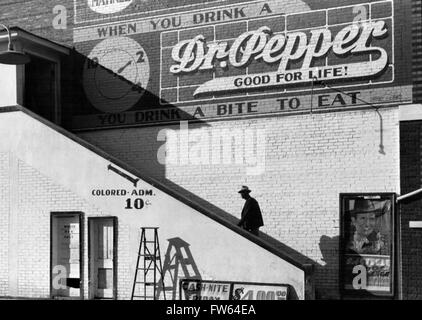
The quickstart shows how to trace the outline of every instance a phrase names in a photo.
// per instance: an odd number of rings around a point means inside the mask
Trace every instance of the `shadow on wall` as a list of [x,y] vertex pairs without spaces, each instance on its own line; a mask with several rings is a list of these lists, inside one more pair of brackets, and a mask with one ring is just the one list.
[[[374,293],[364,288],[355,289],[348,292],[344,292],[342,297],[340,294],[342,285],[347,283],[359,286],[367,283],[370,287],[370,281],[378,287],[385,281],[384,277],[388,278],[390,273],[389,269],[386,274],[384,270],[376,266],[372,267],[367,261],[368,255],[359,254],[355,251],[345,251],[345,254],[349,254],[346,260],[351,258],[355,266],[360,265],[365,266],[368,274],[363,275],[358,269],[356,272],[351,270],[351,267],[344,266],[344,272],[340,280],[340,263],[339,259],[340,241],[340,236],[331,237],[323,235],[320,239],[319,245],[322,255],[322,259],[325,263],[325,266],[318,265],[316,271],[316,276],[318,280],[316,284],[318,288],[316,291],[316,299],[364,299],[379,300],[390,299]],[[332,283],[330,285],[321,281],[326,281]],[[374,281],[374,274],[376,278]],[[333,283],[337,285],[335,287]]]
[[[75,119],[83,121],[86,117],[88,122],[93,121],[99,124],[106,117],[119,118],[120,115],[125,115],[127,122],[127,114],[131,113],[135,118],[144,119],[157,115],[156,111],[168,111],[178,115],[171,125],[150,126],[137,130],[126,128],[113,129],[113,125],[102,127],[109,130],[77,132],[79,136],[136,169],[159,181],[172,190],[181,194],[205,209],[219,215],[231,223],[237,225],[238,219],[220,208],[168,179],[167,178],[168,163],[157,159],[160,153],[164,154],[167,141],[162,129],[171,130],[175,133],[180,130],[180,121],[189,120],[189,128],[198,129],[210,127],[208,123],[201,120],[200,114],[194,116],[163,100],[152,92],[141,87],[138,83],[134,83],[119,74],[119,70],[115,71],[108,69],[73,49],[69,63],[63,63],[63,95],[62,102],[63,106],[62,119],[64,128],[73,131]],[[99,70],[94,72],[103,75],[100,82],[122,83],[130,90],[143,91],[142,99],[126,112],[115,114],[104,112],[96,109],[87,97],[84,85],[84,69],[88,65]],[[179,146],[175,160],[181,171],[185,172],[191,169],[189,155],[183,153],[181,145],[190,141],[183,141],[183,137],[179,137],[177,142]],[[141,125],[146,123],[140,121],[132,125]],[[105,92],[99,90],[98,96]],[[220,151],[220,161],[223,155]],[[188,163],[184,163],[186,159]]]
[[[175,300],[179,299],[178,295],[180,280],[185,279],[189,279],[202,280],[201,275],[190,250],[190,244],[178,237],[168,239],[168,246],[164,257],[163,268],[163,275],[165,288],[163,290],[162,286],[158,285],[157,296],[158,298],[165,292],[166,299]],[[160,279],[159,284],[163,283],[163,279]]]
[[[163,269],[163,276],[157,283],[157,299],[164,298],[167,300],[184,300],[180,295],[180,289],[181,280],[187,279],[191,280],[195,280],[200,284],[203,279],[197,266],[194,258],[190,249],[190,244],[178,237],[168,239],[168,244],[166,252],[164,256]],[[289,286],[289,300],[298,300],[299,298],[294,287]],[[196,297],[200,299],[201,293],[200,291],[195,290],[194,293]],[[163,289],[162,283],[164,283],[164,287]]]
[[[339,291],[337,290],[333,291],[331,286],[327,283],[321,281],[328,281],[333,282],[338,284],[339,282],[338,276],[339,272],[339,236],[330,237],[323,234],[320,239],[319,245],[322,256],[322,261],[326,264],[323,266],[318,264],[315,271],[315,279],[317,279],[316,286],[317,288],[315,294],[317,299],[339,299]],[[331,288],[331,291],[328,289]]]

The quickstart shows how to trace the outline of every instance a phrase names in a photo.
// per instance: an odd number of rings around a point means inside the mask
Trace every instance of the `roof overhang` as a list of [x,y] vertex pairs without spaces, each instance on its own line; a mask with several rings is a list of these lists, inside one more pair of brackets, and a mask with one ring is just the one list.
[[[36,54],[39,52],[43,53],[48,52],[48,53],[56,56],[59,55],[69,55],[72,48],[68,46],[63,45],[41,37],[17,27],[11,27],[10,30],[13,44],[17,49],[30,54]],[[8,35],[5,29],[0,32],[0,46],[7,48],[8,39]]]

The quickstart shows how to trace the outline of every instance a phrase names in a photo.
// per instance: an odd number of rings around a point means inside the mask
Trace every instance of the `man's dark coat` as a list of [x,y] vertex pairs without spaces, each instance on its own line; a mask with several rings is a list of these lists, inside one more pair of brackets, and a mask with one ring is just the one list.
[[246,200],[241,214],[241,219],[238,225],[243,227],[247,229],[256,229],[264,225],[262,216],[260,208],[258,203],[254,198],[250,197],[250,198]]

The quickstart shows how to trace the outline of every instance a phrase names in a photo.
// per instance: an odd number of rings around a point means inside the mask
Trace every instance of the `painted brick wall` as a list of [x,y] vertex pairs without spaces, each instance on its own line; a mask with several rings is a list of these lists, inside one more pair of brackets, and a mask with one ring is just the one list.
[[[112,200],[105,198],[98,200],[92,194],[91,188],[80,194],[79,190],[91,185],[99,183],[105,186],[120,188],[129,185],[118,176],[108,173],[107,168],[109,161],[76,144],[75,141],[62,136],[24,113],[13,112],[9,113],[2,113],[0,131],[4,139],[0,140],[0,150],[13,150],[13,154],[9,155],[10,206],[9,211],[10,216],[19,220],[9,227],[18,229],[8,234],[10,239],[19,238],[14,246],[9,243],[8,255],[10,268],[8,278],[14,277],[20,281],[9,281],[9,292],[16,291],[12,296],[46,297],[48,289],[48,258],[49,239],[44,235],[48,234],[49,211],[81,211],[90,216],[100,214],[99,210],[86,205],[83,201],[74,195],[77,194],[105,212],[112,210],[122,223],[132,228],[120,227],[119,278],[120,298],[127,298],[132,284],[128,280],[133,274],[139,242],[139,226],[152,225],[160,225],[160,237],[170,246],[178,246],[172,240],[182,241],[184,246],[191,245],[190,250],[195,260],[189,262],[194,269],[196,264],[200,275],[210,279],[288,283],[294,286],[298,297],[303,298],[304,282],[304,271],[265,249],[265,245],[257,243],[222,225],[157,189],[152,192],[157,195],[155,208],[145,208],[145,214],[139,215],[139,211],[123,209],[119,200]],[[230,261],[231,268],[227,270],[227,264],[220,261]],[[89,163],[89,168],[84,168],[85,163]],[[283,270],[273,274],[273,270]],[[253,255],[257,259],[248,259]],[[63,189],[58,184],[68,187]],[[145,184],[140,182],[138,188]],[[125,260],[130,255],[130,261]],[[238,259],[232,259],[237,255]]]
[[[7,0],[0,3],[0,19],[1,23],[12,26],[17,26],[45,38],[61,43],[71,44],[73,37],[73,1],[49,0],[23,0],[11,1]],[[63,29],[57,30],[53,28],[53,20],[56,15],[53,10],[57,5],[64,6],[67,11],[67,20],[69,24],[67,29]]]
[[[237,193],[240,186],[246,183],[253,191],[251,195],[259,201],[264,215],[265,226],[261,230],[313,260],[317,266],[316,281],[318,297],[338,297],[338,278],[339,192],[399,192],[399,133],[397,108],[388,108],[381,111],[383,119],[383,136],[385,155],[379,154],[380,132],[380,121],[376,112],[368,110],[268,118],[222,122],[211,122],[206,125],[189,125],[189,133],[193,135],[202,129],[209,133],[227,129],[231,132],[264,131],[265,137],[249,147],[262,151],[262,143],[265,147],[265,171],[259,175],[246,175],[246,164],[236,165],[233,158],[231,164],[173,165],[161,165],[157,159],[157,152],[164,142],[156,141],[162,127],[124,129],[81,133],[81,137],[171,186],[183,192],[204,205],[215,206],[239,218],[243,202]],[[178,127],[168,127],[174,131]],[[198,145],[191,142],[191,146]]]
[[[20,1],[2,1],[0,4],[0,22],[14,26],[18,26],[45,38],[68,45],[73,46],[74,16],[74,1],[48,0],[49,1],[36,0]],[[413,71],[415,92],[414,97],[415,101],[420,101],[420,55],[421,51],[420,40],[420,34],[421,26],[420,22],[421,12],[420,0],[410,0],[405,2],[405,5],[412,3],[413,9],[413,47],[413,59],[414,66]],[[64,87],[62,90],[64,96],[62,100],[67,109],[63,111],[64,116],[71,112],[72,107],[80,103],[80,99],[72,99],[73,95],[65,96],[70,90],[70,80],[66,79],[63,83]],[[63,29],[55,29],[53,26],[53,21],[56,15],[53,11],[56,6],[62,6],[66,8],[67,28]],[[405,68],[401,67],[395,69],[396,77],[406,75],[410,72]],[[325,5],[315,1],[309,1],[309,5],[315,9]],[[83,48],[86,44],[80,44],[77,45],[79,51],[85,53],[90,52]],[[158,57],[150,57],[153,65],[159,63]],[[338,1],[339,5],[351,4],[350,2],[344,1]],[[397,21],[403,21],[399,13],[396,17]],[[401,36],[398,29],[398,38],[405,38],[407,34]],[[299,6],[298,2],[292,2],[291,6]],[[412,49],[402,46],[406,52]],[[82,68],[79,65],[78,70],[77,74]],[[409,34],[411,30],[409,26],[408,30]],[[67,74],[68,70],[62,73]]]
[[[98,216],[103,214],[70,191],[64,189],[26,164],[18,160],[18,176],[15,180],[19,181],[18,208],[18,248],[9,248],[18,252],[18,296],[38,298],[49,298],[50,282],[50,212],[57,212],[80,211],[84,213],[84,239],[88,239],[87,220],[89,216]],[[9,187],[7,183],[2,183],[0,189],[0,296],[9,296],[8,271],[9,258],[8,243]],[[131,279],[132,273],[128,272],[129,251],[127,226],[119,225],[118,270],[118,299],[126,299],[130,298]],[[0,181],[8,181],[9,163],[9,155],[5,153],[0,153]],[[83,250],[85,262],[88,261],[88,244],[86,240]],[[88,298],[88,284],[85,280],[84,285],[85,298]],[[85,263],[84,280],[88,279],[88,264]]]
[[0,153],[0,221],[0,296],[6,296],[9,289],[8,286],[8,250],[9,232],[8,228],[9,224],[9,170],[9,157],[7,153]]
[[[422,229],[409,229],[409,221],[422,221],[422,200],[420,198],[414,198],[400,205],[400,216],[402,249],[402,269],[403,299],[415,299],[420,300],[422,297],[422,275],[421,271],[422,261]],[[406,194],[422,187],[422,182],[421,175],[422,169],[421,165],[422,127],[422,121],[416,121],[414,122],[405,122],[401,123],[400,131],[401,151],[401,180],[402,194]]]
[[412,0],[412,42],[413,46],[412,50],[413,56],[413,72],[414,94],[414,101],[421,103],[422,101],[422,1],[418,0]]
[[19,220],[19,292],[21,296],[37,297],[42,296],[49,297],[49,273],[47,272],[50,268],[50,211],[76,211],[83,207],[83,203],[72,194],[53,184],[46,178],[42,176],[34,170],[23,163],[19,160],[19,178],[22,186],[19,191],[19,201],[20,205]]

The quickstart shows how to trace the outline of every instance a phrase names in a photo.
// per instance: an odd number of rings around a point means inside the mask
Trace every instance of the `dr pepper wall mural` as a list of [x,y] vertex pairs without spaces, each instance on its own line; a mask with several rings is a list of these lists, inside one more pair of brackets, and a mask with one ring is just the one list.
[[[72,127],[76,129],[164,123],[183,120],[208,120],[268,114],[278,114],[316,110],[333,110],[368,106],[361,100],[380,105],[397,104],[411,101],[410,73],[404,63],[411,53],[401,48],[405,38],[402,28],[397,22],[404,19],[404,4],[394,1],[328,1],[293,1],[289,0],[240,2],[228,1],[192,1],[169,2],[136,0],[106,4],[100,1],[82,1],[75,1],[75,19],[74,40],[77,50],[85,57],[80,68],[80,76],[85,98],[75,110]],[[331,87],[339,88],[347,94],[336,91],[313,80],[321,80]]]

